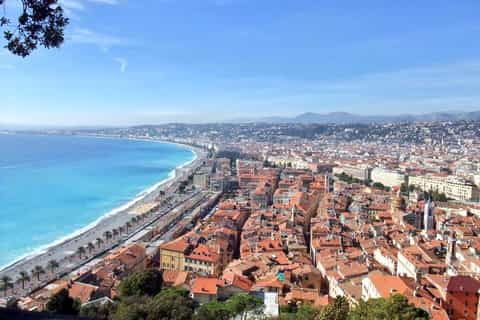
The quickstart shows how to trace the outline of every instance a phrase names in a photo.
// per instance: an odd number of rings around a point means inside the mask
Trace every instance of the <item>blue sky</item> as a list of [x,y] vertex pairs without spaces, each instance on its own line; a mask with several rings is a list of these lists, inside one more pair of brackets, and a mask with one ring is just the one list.
[[[235,118],[278,115],[294,115],[304,112],[320,112],[343,111],[364,114],[390,114],[480,110],[480,25],[478,0],[466,1],[368,1],[276,0],[62,0],[71,21],[65,45],[59,50],[39,50],[25,60],[0,51],[0,123],[64,125],[102,124],[119,125],[176,121],[215,121]],[[7,0],[7,5],[14,6],[15,0]]]

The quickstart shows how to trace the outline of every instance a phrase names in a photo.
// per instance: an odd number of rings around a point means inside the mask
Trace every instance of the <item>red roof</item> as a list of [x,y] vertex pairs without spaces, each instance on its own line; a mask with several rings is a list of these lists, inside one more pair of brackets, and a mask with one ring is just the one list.
[[457,291],[472,293],[476,294],[480,289],[480,281],[468,276],[453,276],[455,277],[451,277],[448,283],[447,290],[449,292],[453,291],[454,292],[459,292]]
[[221,285],[221,280],[219,280],[215,278],[207,278],[199,277],[194,280],[191,288],[191,292],[194,294],[199,294],[216,295],[218,286]]

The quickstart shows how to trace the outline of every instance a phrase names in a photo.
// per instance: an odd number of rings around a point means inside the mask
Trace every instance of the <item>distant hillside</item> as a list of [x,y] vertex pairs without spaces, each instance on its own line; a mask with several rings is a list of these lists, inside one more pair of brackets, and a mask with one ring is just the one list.
[[294,117],[269,117],[253,119],[237,119],[230,122],[239,123],[261,122],[268,123],[330,123],[337,124],[360,123],[375,123],[398,122],[420,122],[443,121],[474,120],[480,120],[480,111],[474,111],[472,112],[440,112],[415,115],[411,114],[407,114],[387,116],[377,115],[361,115],[344,112],[340,112],[324,113],[326,114],[307,112]]

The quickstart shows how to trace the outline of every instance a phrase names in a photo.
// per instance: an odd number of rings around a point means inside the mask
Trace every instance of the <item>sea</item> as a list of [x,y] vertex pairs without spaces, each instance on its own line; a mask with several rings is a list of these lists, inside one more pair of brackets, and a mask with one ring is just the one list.
[[170,177],[177,167],[193,160],[195,155],[189,148],[175,144],[124,139],[69,136],[9,134],[0,134],[0,269],[19,259],[35,253],[91,224],[129,202],[157,183]]

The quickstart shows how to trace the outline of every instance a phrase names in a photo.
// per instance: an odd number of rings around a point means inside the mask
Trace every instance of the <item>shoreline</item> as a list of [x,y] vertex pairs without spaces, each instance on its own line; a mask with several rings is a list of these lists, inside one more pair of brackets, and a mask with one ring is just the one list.
[[105,227],[109,225],[114,225],[118,216],[126,214],[136,206],[150,199],[176,180],[175,171],[181,169],[191,166],[202,157],[203,151],[199,148],[194,147],[190,145],[167,141],[159,140],[110,136],[90,135],[70,135],[74,137],[114,139],[152,142],[160,143],[173,144],[181,147],[186,148],[193,153],[193,158],[172,169],[165,178],[148,187],[144,190],[133,196],[131,200],[103,214],[93,221],[78,229],[47,244],[41,246],[5,265],[0,266],[0,274],[9,274],[29,268],[20,268],[24,265],[28,264],[34,260],[50,253],[56,249],[77,241],[97,228]]

